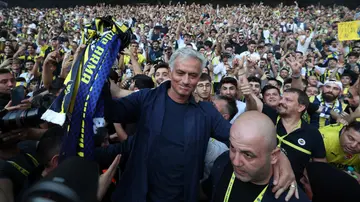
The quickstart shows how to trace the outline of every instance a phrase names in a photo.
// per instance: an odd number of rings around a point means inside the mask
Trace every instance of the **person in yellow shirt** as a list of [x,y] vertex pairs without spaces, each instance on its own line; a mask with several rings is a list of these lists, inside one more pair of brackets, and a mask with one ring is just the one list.
[[[134,41],[130,43],[130,49],[134,55],[140,65],[144,65],[146,61],[146,59],[142,54],[138,53],[139,44],[135,41]],[[125,55],[124,58],[124,64],[127,65],[130,63],[131,59],[129,55]]]
[[[37,56],[36,52],[36,48],[37,48],[36,44],[27,44],[29,45],[24,45],[20,47],[18,51],[15,53],[13,57],[18,59],[22,61],[23,64],[26,61],[31,60],[35,62],[35,57]],[[27,49],[27,52],[24,51]]]
[[349,91],[350,85],[352,82],[352,78],[349,72],[345,71],[344,72],[341,76],[341,82],[343,86],[343,93],[341,94],[346,95],[347,95]]
[[334,165],[340,169],[347,171],[349,171],[351,166],[351,170],[355,170],[351,174],[357,177],[357,180],[360,181],[360,174],[359,176],[360,168],[360,122],[355,121],[346,126],[341,125],[343,124],[334,124],[323,127],[319,129],[320,133],[322,134],[326,151],[326,158],[329,163]]

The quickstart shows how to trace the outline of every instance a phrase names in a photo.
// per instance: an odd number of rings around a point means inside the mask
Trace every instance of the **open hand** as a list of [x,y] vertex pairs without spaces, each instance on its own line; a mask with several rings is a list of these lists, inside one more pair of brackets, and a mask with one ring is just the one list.
[[105,195],[108,188],[112,181],[112,179],[114,176],[116,172],[117,167],[120,161],[121,155],[117,155],[114,160],[110,166],[104,174],[100,175],[99,180],[99,184],[97,194],[97,198],[100,202],[104,196]]
[[300,74],[302,66],[300,62],[301,61],[296,60],[294,57],[290,55],[289,57],[285,59],[286,61],[290,66],[292,70],[292,73],[295,74]]

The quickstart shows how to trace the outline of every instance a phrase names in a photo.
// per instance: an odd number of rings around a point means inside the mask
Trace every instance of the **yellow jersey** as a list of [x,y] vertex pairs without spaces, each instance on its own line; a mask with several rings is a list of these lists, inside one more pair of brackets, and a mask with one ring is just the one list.
[[343,127],[343,125],[341,124],[330,124],[332,125],[325,126],[320,128],[319,130],[323,137],[325,147],[326,151],[326,158],[329,163],[334,165],[338,168],[340,169],[347,170],[347,166],[353,166],[356,172],[360,172],[360,155],[358,154],[353,155],[349,154],[346,154],[343,150],[340,144],[340,134]]
[[[142,65],[146,62],[146,58],[141,54],[137,54],[138,59],[138,63],[141,65]],[[130,63],[130,56],[126,55],[124,57],[124,64],[127,65]]]

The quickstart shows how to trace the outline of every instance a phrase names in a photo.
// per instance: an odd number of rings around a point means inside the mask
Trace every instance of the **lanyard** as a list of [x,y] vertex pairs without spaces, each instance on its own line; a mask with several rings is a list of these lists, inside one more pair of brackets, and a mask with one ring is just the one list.
[[[279,141],[279,142],[277,146],[280,148],[281,148],[281,144],[283,143],[294,149],[309,155],[311,155],[311,152],[292,143],[284,139],[289,135],[289,134],[296,130],[301,128],[302,121],[300,120],[302,119],[300,119],[296,127],[290,132],[283,136],[279,136],[277,133],[277,137]],[[278,116],[276,126],[276,128],[278,124],[280,119],[280,116]]]
[[[13,166],[20,172],[25,176],[28,176],[29,175],[29,171],[22,167],[20,165],[13,161],[6,161],[9,163]],[[38,161],[30,154],[26,153],[26,155],[30,158],[36,168],[39,164]]]
[[[279,140],[278,148],[279,147],[280,147],[282,143],[283,143],[285,138],[291,133],[296,130],[301,128],[301,122],[302,124],[301,118],[298,123],[294,129],[288,133],[286,135],[282,136],[277,135],[277,137]],[[278,116],[277,119],[276,128],[280,120],[280,116]]]
[[[224,202],[228,202],[232,189],[235,179],[235,175],[233,171],[232,175],[231,179],[230,179],[226,193],[225,192]],[[254,201],[255,202],[261,202],[263,198],[264,194],[268,187],[268,185],[267,185],[256,198]]]

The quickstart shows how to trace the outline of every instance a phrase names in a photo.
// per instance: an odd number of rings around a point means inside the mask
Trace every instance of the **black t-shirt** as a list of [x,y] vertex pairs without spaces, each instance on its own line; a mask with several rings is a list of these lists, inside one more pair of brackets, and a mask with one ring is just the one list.
[[165,109],[165,113],[162,119],[163,121],[161,132],[156,138],[153,145],[153,148],[150,148],[151,153],[149,153],[148,166],[148,178],[149,188],[147,201],[154,201],[159,202],[164,201],[168,202],[173,201],[184,201],[184,177],[185,155],[184,149],[185,145],[184,125],[184,120],[185,114],[188,108],[188,104],[180,104],[173,101],[166,93]]
[[27,176],[22,173],[14,166],[10,163],[7,161],[11,161],[15,162],[17,164],[28,172],[32,172],[36,167],[29,157],[24,153],[23,153],[19,155],[6,161],[4,160],[0,160],[0,178],[3,179],[9,179],[12,181],[13,185],[13,192],[15,197],[18,194],[22,188]]
[[[244,202],[253,202],[263,190],[266,186],[267,185],[256,185],[252,183],[248,182],[242,182],[242,181],[235,178],[235,180],[228,201],[231,202],[239,201]],[[214,201],[217,202],[223,202],[231,177],[232,177],[233,169],[231,162],[229,161],[228,165],[225,168],[218,185],[217,188],[215,195]]]
[[0,110],[3,110],[6,105],[8,104],[11,99],[11,98],[10,94],[0,94]]
[[[283,142],[281,145],[281,149],[287,156],[291,164],[298,183],[303,175],[304,169],[309,162],[313,158],[326,158],[326,153],[323,140],[321,135],[319,131],[315,128],[302,120],[301,127],[298,129],[292,132],[286,137],[283,139],[288,142],[309,152],[312,154],[308,154],[298,150],[293,147],[288,145]],[[264,105],[262,112],[272,119],[273,122],[276,126],[277,136],[284,137],[287,133],[280,119],[277,125],[278,113],[273,109],[266,105]]]
[[246,51],[248,50],[247,45],[246,43],[245,43],[241,45],[237,43],[230,39],[229,42],[229,43],[235,47],[235,54],[241,54],[241,53]]

